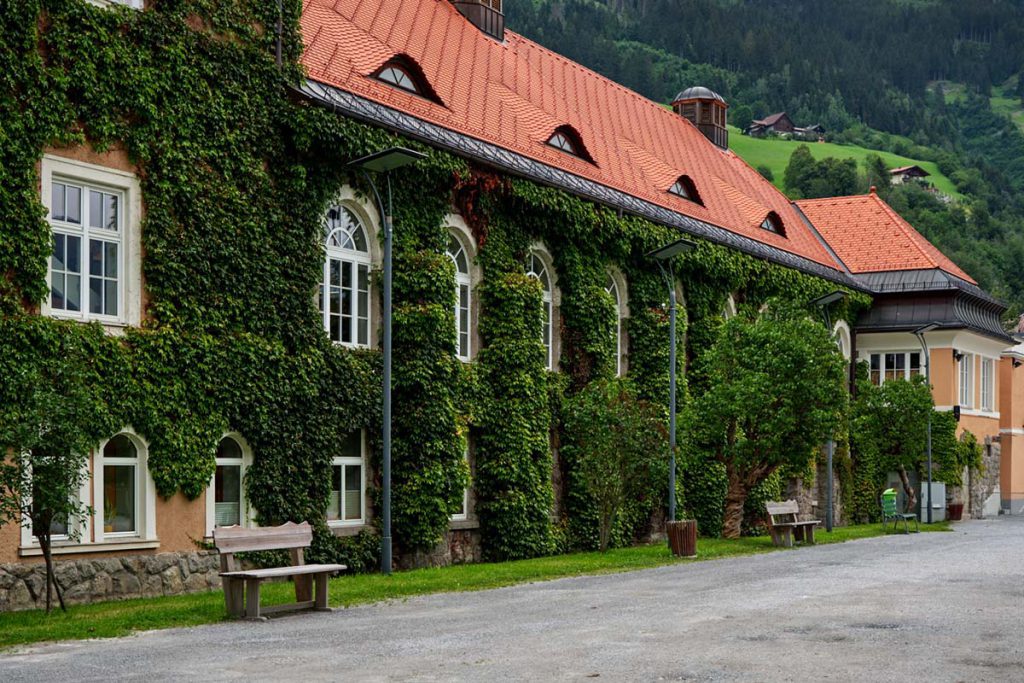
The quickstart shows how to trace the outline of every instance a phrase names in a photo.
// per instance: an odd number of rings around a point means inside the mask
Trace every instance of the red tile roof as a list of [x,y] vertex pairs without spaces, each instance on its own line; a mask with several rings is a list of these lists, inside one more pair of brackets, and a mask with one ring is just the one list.
[[797,204],[848,268],[855,274],[860,273],[907,270],[939,269],[976,285],[974,280],[928,241],[874,192],[867,195],[797,201]]
[[[838,270],[838,266],[786,197],[732,152],[716,148],[693,125],[671,111],[515,33],[507,32],[503,43],[493,40],[471,25],[447,0],[305,0],[301,23],[306,48],[302,60],[310,79],[332,86],[697,219]],[[387,60],[402,54],[418,63],[443,105],[381,83],[370,76]],[[567,124],[578,131],[595,164],[570,156],[545,144],[558,126]],[[704,207],[666,192],[683,173],[694,179]],[[769,211],[774,211],[783,219],[785,238],[759,227]]]

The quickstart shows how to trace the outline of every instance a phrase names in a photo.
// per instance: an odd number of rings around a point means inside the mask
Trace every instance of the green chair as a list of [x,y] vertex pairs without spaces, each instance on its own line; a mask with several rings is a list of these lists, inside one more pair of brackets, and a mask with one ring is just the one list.
[[919,521],[917,514],[900,512],[897,505],[897,493],[895,489],[889,488],[883,492],[881,497],[883,516],[883,525],[887,524],[891,520],[894,524],[894,530],[896,530],[900,521],[904,523],[904,533],[908,534],[910,533],[908,521],[912,519],[915,523],[915,532],[920,532]]

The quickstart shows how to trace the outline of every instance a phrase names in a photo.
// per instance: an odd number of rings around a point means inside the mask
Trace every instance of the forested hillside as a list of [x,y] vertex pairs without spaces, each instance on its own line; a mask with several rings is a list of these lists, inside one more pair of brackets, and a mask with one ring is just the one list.
[[[1024,131],[1011,119],[1024,103],[1024,3],[1017,0],[706,0],[505,0],[508,26],[662,103],[687,85],[707,85],[727,97],[733,122],[786,110],[799,125],[824,124],[830,140],[934,162],[956,187],[958,200],[948,205],[914,189],[883,189],[897,208],[986,287],[1012,304],[1012,314],[1024,309]],[[872,170],[861,166],[862,183]]]

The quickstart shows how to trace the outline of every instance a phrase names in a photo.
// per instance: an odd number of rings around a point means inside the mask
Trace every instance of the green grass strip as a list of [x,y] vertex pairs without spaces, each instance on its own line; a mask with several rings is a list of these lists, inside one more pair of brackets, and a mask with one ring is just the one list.
[[[483,590],[519,584],[574,576],[608,574],[662,566],[776,551],[767,537],[752,537],[732,540],[702,538],[698,542],[698,558],[689,561],[672,557],[663,543],[611,550],[605,553],[587,552],[500,563],[482,563],[397,572],[390,576],[371,574],[339,577],[330,582],[330,605],[345,607],[436,593]],[[40,610],[0,613],[0,648],[51,641],[124,636],[134,632],[214,623],[226,620],[223,596],[220,590],[192,595],[112,601],[71,607],[66,614],[58,610],[48,616]],[[881,524],[837,527],[831,534],[819,529],[815,540],[820,544],[836,543],[883,535]],[[266,584],[263,591],[265,605],[288,602],[294,597],[290,583]],[[924,531],[949,531],[948,524],[921,526]]]

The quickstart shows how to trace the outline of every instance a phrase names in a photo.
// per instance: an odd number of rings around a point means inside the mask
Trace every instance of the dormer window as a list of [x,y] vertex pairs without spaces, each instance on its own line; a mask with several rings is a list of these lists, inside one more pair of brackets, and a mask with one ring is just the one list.
[[584,160],[590,163],[594,163],[592,158],[584,146],[578,133],[571,126],[566,125],[558,127],[547,141],[547,144],[561,151]]
[[444,104],[433,89],[419,65],[412,59],[405,55],[398,55],[388,61],[372,74],[373,78],[388,85],[432,101],[438,104]]
[[677,180],[669,189],[668,192],[687,200],[694,202],[703,206],[703,202],[700,197],[694,182],[688,175],[682,175]]
[[777,213],[771,210],[760,225],[761,228],[785,237],[784,227],[781,219]]
[[419,90],[410,74],[401,67],[397,65],[390,65],[381,70],[377,77],[380,80],[413,93],[420,94]]

